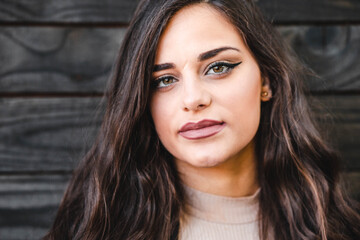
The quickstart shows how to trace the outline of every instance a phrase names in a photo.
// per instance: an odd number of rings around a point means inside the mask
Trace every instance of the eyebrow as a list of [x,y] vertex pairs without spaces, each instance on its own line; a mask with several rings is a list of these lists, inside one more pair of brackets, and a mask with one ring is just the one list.
[[163,64],[155,65],[153,69],[153,72],[155,72],[168,69],[175,68],[175,65],[172,63],[165,63]]
[[[220,47],[200,54],[198,57],[198,61],[200,61],[200,62],[211,58],[223,51],[230,50],[234,50],[240,52],[240,50],[236,48],[232,47]],[[175,65],[172,63],[166,63],[162,64],[154,65],[153,72],[161,71],[163,70],[175,68]]]
[[199,55],[198,60],[199,61],[203,61],[213,57],[220,53],[220,52],[228,50],[234,50],[240,52],[240,50],[236,48],[232,47],[223,47],[215,49],[214,49],[203,53]]

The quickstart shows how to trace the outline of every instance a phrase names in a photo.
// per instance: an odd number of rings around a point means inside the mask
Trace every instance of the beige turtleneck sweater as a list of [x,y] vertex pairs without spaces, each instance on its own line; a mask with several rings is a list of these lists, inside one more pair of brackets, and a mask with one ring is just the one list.
[[206,193],[185,186],[185,191],[189,201],[186,209],[183,213],[180,223],[180,240],[217,240],[221,239],[228,240],[259,240],[258,225],[258,199],[259,189],[253,196],[236,198],[219,196]]

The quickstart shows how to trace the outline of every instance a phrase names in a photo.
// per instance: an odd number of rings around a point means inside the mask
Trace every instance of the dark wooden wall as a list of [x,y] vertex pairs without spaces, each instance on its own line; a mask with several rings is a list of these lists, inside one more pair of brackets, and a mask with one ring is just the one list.
[[[67,0],[35,0],[31,1],[15,0],[0,0],[0,239],[39,239],[49,228],[70,175],[73,168],[92,142],[101,119],[101,98],[115,57],[136,4],[134,0],[85,0],[81,1]],[[321,78],[310,78],[307,83],[313,96],[312,104],[316,112],[317,119],[329,134],[331,141],[340,149],[346,169],[344,175],[353,196],[360,199],[360,102],[360,2],[356,0],[257,0],[259,5],[267,16],[277,27],[287,41],[308,66],[312,67]]]

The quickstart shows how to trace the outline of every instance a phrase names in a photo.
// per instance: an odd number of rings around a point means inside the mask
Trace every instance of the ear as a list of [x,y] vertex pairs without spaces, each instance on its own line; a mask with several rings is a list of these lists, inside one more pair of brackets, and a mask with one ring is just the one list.
[[261,101],[265,102],[268,101],[272,98],[272,91],[270,87],[270,82],[268,78],[269,77],[266,77],[262,79],[261,96]]

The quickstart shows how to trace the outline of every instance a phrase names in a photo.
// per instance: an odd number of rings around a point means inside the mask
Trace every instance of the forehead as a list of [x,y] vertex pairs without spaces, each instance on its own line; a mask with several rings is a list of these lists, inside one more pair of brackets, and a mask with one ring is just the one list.
[[162,35],[159,42],[157,52],[157,62],[161,61],[161,58],[172,57],[175,53],[177,56],[188,53],[187,51],[199,53],[222,46],[228,46],[239,44],[245,47],[240,34],[236,27],[221,13],[213,7],[205,3],[198,4],[194,4],[186,7],[177,12],[169,22]]

